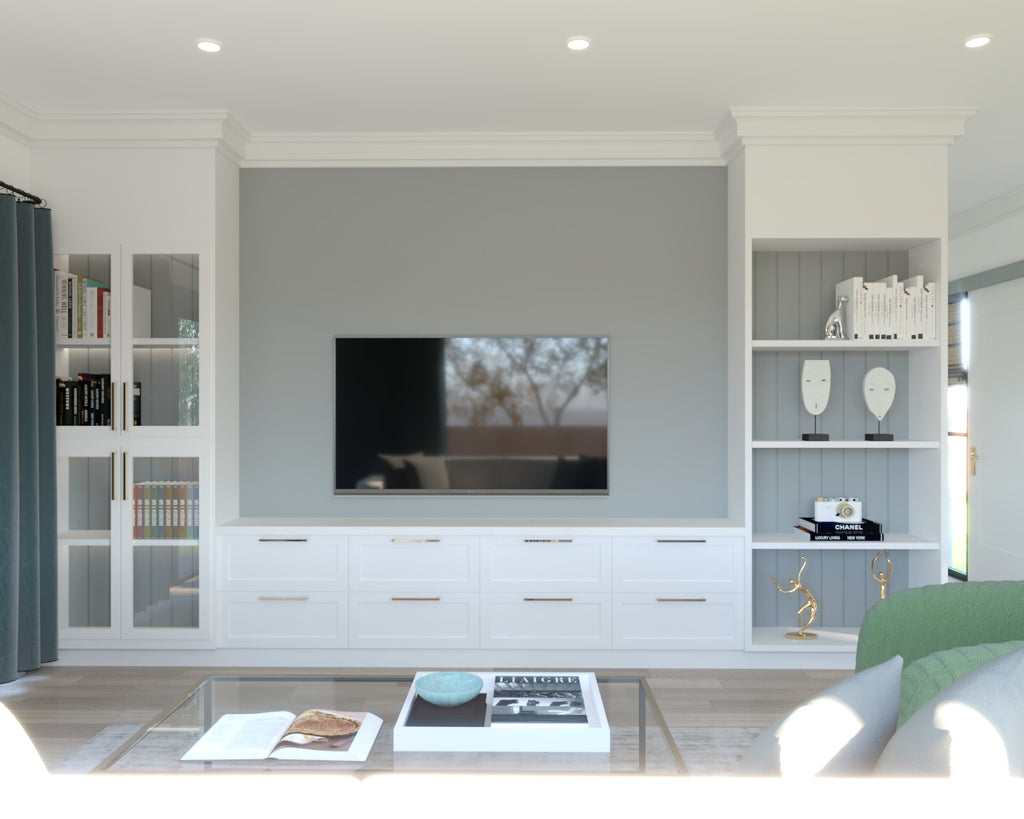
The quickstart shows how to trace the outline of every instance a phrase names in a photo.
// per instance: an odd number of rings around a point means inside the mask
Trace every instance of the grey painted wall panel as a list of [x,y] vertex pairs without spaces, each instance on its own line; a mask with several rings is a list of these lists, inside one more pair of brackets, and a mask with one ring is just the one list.
[[[723,517],[726,513],[726,349],[725,170],[718,168],[461,169],[244,169],[241,174],[240,365],[240,512],[243,516],[474,517]],[[335,497],[332,493],[333,399],[333,337],[348,334],[607,334],[610,338],[610,495],[602,498],[414,497]]]

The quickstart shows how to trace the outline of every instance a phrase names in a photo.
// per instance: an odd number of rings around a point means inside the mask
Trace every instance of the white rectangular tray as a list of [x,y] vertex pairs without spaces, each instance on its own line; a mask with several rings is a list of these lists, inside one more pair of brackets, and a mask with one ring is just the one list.
[[[393,734],[395,752],[556,752],[610,753],[610,729],[595,675],[591,672],[523,672],[476,672],[484,681],[482,692],[486,697],[489,706],[493,698],[495,676],[510,674],[523,675],[574,675],[580,678],[588,719],[588,723],[564,724],[521,723],[479,727],[430,727],[405,725],[416,694],[415,683],[411,686],[397,720]],[[417,678],[430,672],[417,672]]]

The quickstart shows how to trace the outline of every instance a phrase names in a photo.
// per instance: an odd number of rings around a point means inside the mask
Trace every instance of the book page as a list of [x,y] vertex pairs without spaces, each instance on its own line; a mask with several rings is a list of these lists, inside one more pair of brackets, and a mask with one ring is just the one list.
[[[343,761],[366,761],[383,722],[378,716],[365,712],[348,712],[317,709],[303,713],[291,724],[269,756],[276,759],[313,759]],[[349,722],[353,731],[344,730],[342,735],[334,734],[336,721]]]
[[180,758],[184,761],[200,760],[261,759],[266,758],[295,716],[289,712],[267,712],[252,714],[225,714]]

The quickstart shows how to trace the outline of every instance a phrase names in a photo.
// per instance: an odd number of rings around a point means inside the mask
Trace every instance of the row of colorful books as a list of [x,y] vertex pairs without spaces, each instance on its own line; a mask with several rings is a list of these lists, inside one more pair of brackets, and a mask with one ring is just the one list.
[[[112,409],[111,400],[111,382],[109,373],[79,373],[77,378],[56,378],[56,425],[61,426],[110,426]],[[141,382],[133,382],[133,421],[136,426],[141,424]]]
[[895,274],[876,281],[865,281],[862,276],[851,277],[835,285],[836,303],[843,297],[847,299],[841,311],[845,337],[849,339],[936,339],[936,286],[934,282],[926,282],[921,275],[911,276],[901,282]]
[[193,539],[198,537],[199,527],[199,483],[194,481],[147,481],[133,484],[133,539]]
[[95,339],[108,337],[111,324],[111,313],[112,305],[110,288],[105,283],[83,276],[68,273],[61,270],[55,270],[55,309],[56,337],[64,339]]
[[884,534],[880,523],[864,518],[860,521],[855,522],[839,521],[816,521],[811,517],[801,517],[800,522],[795,527],[796,531],[808,535],[810,541],[884,541]]

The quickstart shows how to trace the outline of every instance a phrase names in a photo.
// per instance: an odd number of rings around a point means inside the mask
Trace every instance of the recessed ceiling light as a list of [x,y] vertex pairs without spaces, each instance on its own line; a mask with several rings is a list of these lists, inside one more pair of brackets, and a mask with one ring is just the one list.
[[988,34],[975,34],[965,39],[964,44],[967,48],[979,48],[988,45],[991,41],[992,37]]
[[220,51],[222,47],[218,41],[208,38],[201,38],[195,41],[196,47],[200,50],[209,53],[216,53]]
[[569,38],[566,42],[566,47],[573,51],[583,51],[589,48],[591,44],[589,39],[585,37],[580,37],[578,36]]

